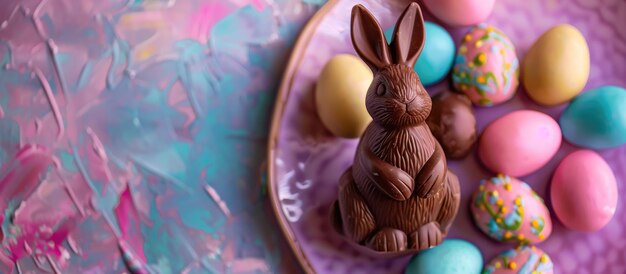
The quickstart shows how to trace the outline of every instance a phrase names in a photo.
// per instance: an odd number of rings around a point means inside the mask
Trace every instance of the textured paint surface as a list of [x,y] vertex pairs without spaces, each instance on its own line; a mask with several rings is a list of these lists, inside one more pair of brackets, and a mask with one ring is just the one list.
[[[276,138],[276,148],[269,166],[273,169],[272,196],[282,210],[282,218],[311,264],[318,273],[403,273],[409,258],[390,260],[372,256],[355,248],[344,239],[329,231],[333,229],[329,222],[330,206],[336,199],[338,178],[354,160],[356,141],[334,138],[324,128],[316,114],[312,90],[324,63],[337,53],[354,53],[350,40],[349,29],[350,10],[355,3],[364,3],[380,21],[383,29],[390,28],[406,4],[404,0],[389,1],[371,0],[342,0],[337,2],[320,21],[318,28],[311,30],[312,37],[302,51],[301,62],[294,68],[293,83],[278,101],[285,103]],[[494,11],[486,23],[496,26],[509,36],[516,48],[518,56],[523,56],[535,39],[551,26],[568,21],[579,28],[588,40],[592,62],[588,88],[606,85],[626,86],[626,31],[622,26],[626,24],[626,0],[573,0],[569,1],[543,0],[522,1],[512,0],[500,0],[495,3]],[[587,234],[569,230],[554,219],[552,236],[536,246],[549,254],[553,261],[555,273],[574,274],[605,273],[626,273],[626,230],[626,199],[619,199],[613,219],[599,232]],[[459,176],[462,190],[461,208],[448,237],[465,239],[475,244],[488,259],[511,247],[492,240],[476,228],[467,209],[473,192],[479,187],[480,180],[494,176],[483,168],[474,154],[461,160],[449,161],[449,168]],[[486,125],[507,113],[521,109],[539,110],[556,119],[565,107],[551,108],[540,107],[527,98],[525,92],[520,91],[510,100],[492,108],[475,108],[478,132],[482,132]],[[551,175],[562,158],[577,148],[564,142],[552,160],[531,175],[521,177],[543,198],[549,197],[547,191]],[[621,147],[599,152],[615,173],[619,195],[626,198],[626,145]],[[460,42],[467,29],[460,28],[449,31],[456,42]],[[426,88],[432,94],[449,89],[449,82]],[[432,20],[432,16],[426,12],[425,19]]]
[[0,8],[0,211],[1,231],[0,272],[113,273],[239,273],[294,272],[298,269],[277,228],[266,199],[262,177],[269,122],[280,73],[298,31],[319,5],[320,1],[258,0],[118,0],[96,1],[44,0],[4,0]]

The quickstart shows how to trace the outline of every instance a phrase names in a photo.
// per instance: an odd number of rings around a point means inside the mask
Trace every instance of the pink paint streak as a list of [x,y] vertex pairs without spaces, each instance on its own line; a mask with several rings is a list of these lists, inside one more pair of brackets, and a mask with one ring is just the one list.
[[79,202],[76,195],[73,190],[61,174],[61,166],[57,159],[55,157],[54,161],[55,171],[58,177],[61,181],[64,189],[74,205],[81,215],[81,216],[85,216],[86,215],[85,211],[83,207]]
[[121,192],[124,187],[123,182],[117,181],[114,178],[113,174],[115,170],[110,170],[116,167],[113,165],[109,166],[109,159],[102,143],[100,139],[89,126],[85,130],[91,141],[90,147],[87,143],[80,147],[79,152],[84,158],[87,170],[91,179],[102,184],[102,195],[105,195],[109,191]]
[[187,98],[187,94],[183,86],[180,81],[176,81],[173,85],[168,94],[168,104],[183,114],[186,118],[183,127],[187,129],[196,118],[196,116],[193,109],[189,103],[189,99]]
[[251,4],[255,7],[257,11],[262,11],[264,8],[264,3],[260,0],[251,0]]
[[139,214],[134,205],[129,186],[120,195],[118,204],[114,210],[117,218],[121,233],[120,237],[132,247],[133,253],[139,260],[144,261],[146,260],[143,247],[144,240],[141,231]]
[[57,139],[59,139],[63,136],[64,130],[64,123],[57,103],[51,88],[47,80],[43,74],[40,69],[35,69],[35,72],[41,84],[46,96],[48,100],[58,127]]
[[42,8],[47,4],[48,0],[42,0],[36,7],[33,13],[34,23],[38,32],[38,33],[42,38],[45,37],[44,30],[43,32],[44,26],[43,28],[41,21],[37,19],[40,18]]
[[266,263],[263,259],[251,258],[244,258],[242,259],[237,259],[231,262],[231,267],[230,269],[232,273],[250,273],[254,272],[256,273],[260,272],[261,273],[265,273],[270,272],[270,270]]
[[266,1],[260,0],[230,0],[230,2],[236,5],[240,8],[245,6],[248,5],[252,5],[257,11],[261,11],[265,8],[266,4],[266,3],[263,2],[268,2],[271,6],[272,0],[264,0]]
[[12,161],[7,162],[2,169],[2,174],[0,184],[0,205],[4,210],[10,201],[16,201],[21,202],[32,194],[37,188],[41,182],[40,178],[52,162],[52,157],[49,151],[42,147],[37,145],[26,145],[16,154]]
[[102,144],[102,143],[98,137],[89,126],[86,130],[87,133],[90,137],[92,141],[92,146],[93,150],[100,159],[104,162],[108,162],[108,158],[106,154],[105,150]]
[[233,8],[223,3],[208,3],[200,7],[198,11],[190,16],[190,20],[188,26],[188,34],[189,38],[194,39],[202,43],[206,43],[208,41],[209,33],[213,26],[220,20],[233,11]]
[[208,185],[206,185],[205,188],[206,191],[219,207],[226,217],[228,218],[232,217],[229,209],[226,204],[215,190],[215,189]]
[[84,86],[78,88],[78,92],[71,97],[72,100],[68,100],[66,108],[67,132],[68,142],[77,143],[79,134],[84,128],[84,127],[76,122],[95,106],[101,103],[100,95],[106,90],[106,82],[108,70],[112,62],[112,58],[108,58],[94,63],[94,66],[91,71],[92,77],[89,77],[89,80],[85,82]]

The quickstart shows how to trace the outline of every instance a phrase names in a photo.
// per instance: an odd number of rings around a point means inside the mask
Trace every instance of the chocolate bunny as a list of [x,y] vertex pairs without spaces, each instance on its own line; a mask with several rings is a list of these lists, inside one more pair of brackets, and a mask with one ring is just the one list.
[[335,207],[335,224],[345,236],[358,243],[379,252],[412,252],[435,246],[441,243],[458,210],[460,199],[459,179],[448,170],[445,156],[440,145],[431,133],[425,121],[431,110],[431,99],[412,68],[422,49],[425,37],[423,18],[418,3],[411,3],[398,19],[391,43],[387,45],[382,29],[371,13],[360,4],[353,7],[351,21],[352,41],[357,52],[374,73],[374,78],[366,97],[366,107],[373,120],[365,131],[358,146],[353,165],[340,178],[338,202]]

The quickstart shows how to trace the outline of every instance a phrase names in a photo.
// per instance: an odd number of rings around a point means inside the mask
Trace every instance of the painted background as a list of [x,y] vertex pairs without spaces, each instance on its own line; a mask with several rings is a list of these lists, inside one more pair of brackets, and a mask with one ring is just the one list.
[[254,273],[298,271],[297,264],[279,232],[266,199],[264,163],[270,116],[280,76],[297,33],[323,0],[108,0],[104,1],[48,0],[2,0],[0,7],[0,168],[1,273],[129,273]]

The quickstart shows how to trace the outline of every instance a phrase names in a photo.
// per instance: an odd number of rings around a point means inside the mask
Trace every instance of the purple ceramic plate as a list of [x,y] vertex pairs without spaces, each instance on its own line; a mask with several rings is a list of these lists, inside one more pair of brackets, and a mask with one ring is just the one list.
[[[294,252],[307,272],[328,273],[401,273],[408,262],[408,257],[390,260],[374,258],[357,250],[334,232],[329,221],[330,204],[336,200],[338,178],[352,162],[357,140],[336,139],[324,128],[316,114],[313,97],[314,86],[319,73],[326,61],[338,53],[355,53],[349,38],[349,19],[352,6],[361,2],[374,13],[385,29],[391,26],[408,1],[379,1],[331,0],[316,15],[301,34],[284,77],[277,101],[269,147],[269,182],[270,196],[281,227]],[[499,0],[487,22],[503,30],[517,46],[518,56],[523,56],[534,40],[550,27],[559,23],[569,23],[580,29],[587,39],[591,56],[591,73],[586,89],[608,84],[626,86],[626,0],[574,0],[570,1],[544,0]],[[618,190],[621,195],[615,217],[606,227],[596,233],[586,234],[565,229],[552,214],[555,225],[552,235],[544,242],[538,245],[550,255],[555,263],[555,273],[626,273],[626,215],[624,211],[626,192],[622,181],[626,178],[626,146],[599,152],[610,164],[618,178]],[[511,246],[493,241],[479,231],[472,223],[468,208],[469,198],[481,179],[492,176],[482,168],[473,153],[462,161],[449,161],[449,167],[460,177],[462,186],[462,202],[460,212],[452,227],[449,237],[469,240],[480,248],[486,261]],[[496,107],[475,109],[480,131],[490,122],[506,113],[519,109],[535,109],[558,118],[564,106],[544,109],[529,101],[521,89],[514,99]],[[555,157],[544,167],[530,176],[523,177],[541,196],[546,197],[550,176],[561,159],[577,148],[564,143]],[[432,95],[448,87],[447,82],[427,88]],[[466,29],[449,29],[457,42]],[[436,21],[426,13],[426,19]]]

